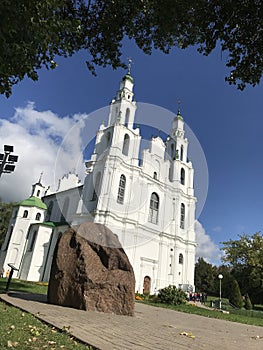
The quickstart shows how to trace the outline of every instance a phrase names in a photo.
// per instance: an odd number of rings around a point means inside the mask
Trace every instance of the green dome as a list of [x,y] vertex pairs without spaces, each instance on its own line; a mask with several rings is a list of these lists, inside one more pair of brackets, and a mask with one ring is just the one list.
[[177,115],[175,118],[175,120],[178,120],[179,119],[183,121],[183,119],[182,114],[181,116],[179,109]]
[[131,75],[128,73],[123,77],[123,80],[127,79],[131,81],[133,84],[133,79]]
[[37,197],[31,196],[31,197],[18,203],[18,205],[22,206],[35,207],[46,210],[47,208],[46,204],[39,198]]

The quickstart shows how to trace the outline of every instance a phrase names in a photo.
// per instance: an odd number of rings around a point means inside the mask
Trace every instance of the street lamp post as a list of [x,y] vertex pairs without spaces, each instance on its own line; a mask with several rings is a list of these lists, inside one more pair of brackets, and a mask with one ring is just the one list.
[[14,147],[9,145],[4,145],[4,153],[0,153],[0,178],[3,173],[12,173],[15,169],[15,164],[18,160],[18,156],[16,155],[14,155],[10,154],[14,151]]
[[223,279],[223,275],[221,274],[218,275],[219,281],[219,309],[221,310],[222,303],[221,296],[221,280]]

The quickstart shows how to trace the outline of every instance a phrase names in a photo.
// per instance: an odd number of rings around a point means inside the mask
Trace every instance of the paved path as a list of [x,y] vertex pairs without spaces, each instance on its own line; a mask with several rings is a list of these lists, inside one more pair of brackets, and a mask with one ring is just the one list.
[[[155,307],[136,302],[134,317],[120,316],[88,311],[84,311],[53,305],[46,303],[45,296],[34,294],[15,292],[9,292],[9,294],[0,294],[0,299],[9,303],[36,316],[38,318],[60,329],[70,326],[70,331],[73,336],[82,341],[95,347],[100,350],[179,350],[183,349],[228,350],[263,350],[263,327],[258,327],[198,316]],[[189,337],[190,331],[195,337],[194,339]],[[179,333],[188,332],[188,336]]]

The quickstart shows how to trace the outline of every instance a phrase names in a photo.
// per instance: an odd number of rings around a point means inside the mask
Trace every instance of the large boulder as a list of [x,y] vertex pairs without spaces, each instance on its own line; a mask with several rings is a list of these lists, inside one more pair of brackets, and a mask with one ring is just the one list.
[[76,227],[68,229],[60,238],[56,246],[52,263],[48,291],[48,301],[53,304],[66,306],[84,310],[91,310],[112,313],[122,315],[134,315],[135,285],[135,279],[133,269],[126,254],[121,246],[117,236],[104,225],[87,222]]

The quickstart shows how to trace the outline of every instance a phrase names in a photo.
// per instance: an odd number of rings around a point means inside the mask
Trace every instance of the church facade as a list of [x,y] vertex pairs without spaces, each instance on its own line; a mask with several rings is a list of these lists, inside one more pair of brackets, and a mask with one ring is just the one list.
[[148,148],[141,150],[141,141],[140,128],[135,125],[136,104],[133,94],[134,82],[129,70],[121,81],[119,90],[111,103],[107,124],[102,123],[99,127],[91,160],[85,161],[86,175],[83,186],[75,174],[68,174],[61,179],[58,190],[52,194],[39,182],[33,185],[31,196],[17,205],[14,209],[5,241],[0,251],[0,265],[7,271],[9,262],[19,269],[13,276],[24,280],[37,281],[48,281],[54,249],[58,238],[70,225],[74,226],[82,222],[89,221],[104,224],[117,235],[134,269],[136,281],[136,291],[149,293],[172,284],[185,290],[194,289],[194,272],[196,244],[194,226],[196,199],[194,195],[194,169],[187,155],[188,142],[184,134],[184,122],[180,112],[174,117],[169,135],[165,141],[160,137],[151,137]]

